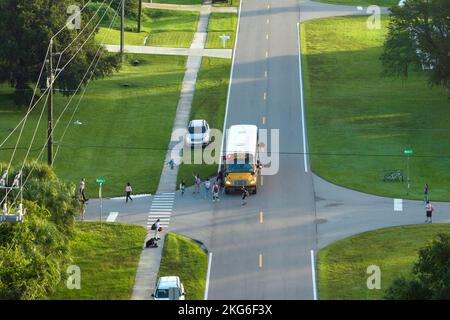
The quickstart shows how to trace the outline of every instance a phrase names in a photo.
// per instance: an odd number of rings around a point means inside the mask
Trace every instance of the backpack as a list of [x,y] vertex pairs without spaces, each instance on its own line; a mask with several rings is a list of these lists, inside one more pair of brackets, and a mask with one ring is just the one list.
[[151,230],[156,230],[156,223],[154,223],[153,225],[152,223]]

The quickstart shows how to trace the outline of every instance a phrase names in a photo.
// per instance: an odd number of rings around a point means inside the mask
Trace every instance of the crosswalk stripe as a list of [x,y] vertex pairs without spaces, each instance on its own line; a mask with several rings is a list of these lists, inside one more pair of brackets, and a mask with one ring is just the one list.
[[149,216],[153,216],[164,215],[169,216],[173,213],[169,212],[151,212],[150,211]]
[[171,209],[157,208],[151,208],[155,210],[150,210],[152,211],[157,211],[166,212],[170,212],[173,210]]
[[169,222],[170,220],[170,218],[164,218],[160,217],[158,218],[154,218],[146,220],[149,222],[152,221],[157,221],[158,219],[162,222]]

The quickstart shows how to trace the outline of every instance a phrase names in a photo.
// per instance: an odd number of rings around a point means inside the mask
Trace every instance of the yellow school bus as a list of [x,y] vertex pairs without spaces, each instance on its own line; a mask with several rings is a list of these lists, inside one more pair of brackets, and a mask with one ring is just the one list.
[[224,183],[225,193],[228,193],[233,190],[239,190],[245,187],[251,192],[257,193],[258,173],[258,128],[254,125],[233,125],[228,129],[226,147],[224,157]]

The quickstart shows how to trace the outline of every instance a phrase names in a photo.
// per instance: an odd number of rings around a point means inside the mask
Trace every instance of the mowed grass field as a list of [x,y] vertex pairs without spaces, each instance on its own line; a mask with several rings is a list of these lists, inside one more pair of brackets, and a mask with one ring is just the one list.
[[179,276],[186,292],[186,300],[202,300],[204,297],[205,286],[206,282],[207,262],[207,254],[195,243],[189,239],[180,235],[173,233],[168,233],[166,236],[158,276],[158,278],[164,276]]
[[[388,18],[383,16],[381,30],[369,30],[366,25],[367,17],[346,17],[315,20],[302,24],[301,30],[304,85],[311,165],[314,172],[333,183],[365,192],[392,197],[422,199],[423,185],[429,183],[431,200],[450,200],[448,185],[450,178],[450,130],[448,123],[450,116],[450,103],[444,88],[429,86],[425,74],[420,70],[413,71],[405,83],[399,79],[382,77],[380,58],[383,42],[387,32]],[[410,148],[414,153],[411,158],[411,192],[407,193],[406,182],[382,182],[385,172],[391,170],[403,170],[406,176],[406,159],[402,152]]]
[[210,17],[208,27],[208,35],[207,40],[205,46],[207,48],[223,48],[222,40],[219,36],[226,35],[230,37],[226,44],[225,48],[230,49],[234,48],[235,43],[238,15],[233,13],[217,13],[213,12]]
[[62,281],[54,294],[48,298],[52,300],[130,300],[141,252],[146,233],[145,227],[139,226],[114,223],[103,223],[102,227],[99,223],[77,222],[75,236],[70,242],[70,249],[73,259],[71,264],[80,267],[81,277],[81,290],[71,290],[67,288],[66,281]]
[[[202,65],[198,75],[194,98],[190,116],[190,120],[197,119],[205,119],[209,124],[211,129],[215,129],[222,130],[224,120],[231,64],[231,59],[226,59],[204,57],[202,60]],[[181,164],[178,174],[178,180],[177,187],[183,179],[188,186],[194,184],[193,173],[199,173],[201,178],[205,179],[214,175],[217,173],[218,164],[207,165],[207,164]],[[192,151],[191,156],[191,163],[192,163],[195,157],[194,152],[203,152],[197,149]],[[221,142],[219,140],[219,150]]]
[[[126,31],[124,36],[126,45],[139,45],[143,46],[147,37],[146,46],[152,46],[183,47],[190,47],[196,30],[199,17],[199,12],[191,11],[178,11],[150,9],[143,9],[141,32],[137,33],[137,21],[133,19],[126,19],[125,27]],[[116,19],[113,29],[108,32],[110,21],[105,21],[96,36],[97,40],[106,44],[120,44],[120,20]]]
[[[171,134],[173,122],[179,98],[185,69],[186,57],[147,55],[126,55],[123,69],[109,78],[95,81],[90,84],[78,109],[74,112],[80,96],[76,96],[63,115],[60,123],[55,126],[54,138],[56,146],[60,146],[54,165],[57,173],[62,179],[78,184],[81,177],[86,177],[86,191],[88,197],[97,197],[97,185],[94,180],[100,176],[106,179],[103,189],[103,196],[113,196],[122,195],[126,183],[131,181],[135,193],[152,193],[156,191],[168,144]],[[19,110],[12,104],[12,91],[9,87],[0,86],[0,141],[2,141],[24,116],[25,108]],[[22,161],[30,142],[42,108],[42,103],[31,114],[24,130],[22,139],[13,162],[17,164]],[[40,124],[30,158],[36,158],[46,139],[46,114],[44,109],[43,120]],[[54,109],[55,123],[69,99],[56,93],[54,101]],[[12,149],[0,150],[0,161],[6,162],[10,160]],[[18,130],[6,144],[3,148],[14,148],[18,135]],[[140,65],[136,67],[130,63],[136,59],[140,61]],[[69,124],[64,140],[60,140],[67,125]],[[41,160],[46,162],[46,151],[44,151]],[[78,120],[82,125],[73,124]]]
[[[345,299],[354,300],[383,299],[386,291],[397,276],[410,276],[412,272],[412,267],[418,258],[418,251],[430,241],[439,233],[444,233],[450,235],[450,224],[425,224],[423,225],[413,225],[381,229],[363,233],[335,242],[319,251],[318,260],[318,283],[320,300],[340,300]],[[367,279],[373,273],[367,274],[367,268],[372,265],[379,266],[381,273],[381,289],[368,290],[367,285]]]

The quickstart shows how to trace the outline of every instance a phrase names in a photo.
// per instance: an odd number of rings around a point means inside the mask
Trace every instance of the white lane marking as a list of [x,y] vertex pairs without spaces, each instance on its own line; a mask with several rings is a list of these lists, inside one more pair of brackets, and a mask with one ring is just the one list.
[[268,18],[267,20],[267,24],[269,24],[270,20]]
[[268,51],[266,51],[265,55],[266,59],[269,55]]
[[267,94],[268,93],[264,92],[264,100],[268,99],[267,98]]
[[[234,71],[235,60],[239,34],[240,24],[241,13],[242,5],[243,1],[240,1],[238,19],[236,32],[235,45],[233,51],[231,70],[227,95],[226,109],[225,114],[223,128],[223,132],[221,146],[221,152],[223,151],[226,132],[226,125],[230,99],[231,89]],[[222,157],[221,155],[219,161],[218,172],[219,172],[222,166]]]
[[312,274],[313,292],[314,300],[317,300],[317,296],[316,279],[315,261],[314,252],[314,250],[311,250],[311,262]]
[[269,34],[266,34],[266,40],[270,39],[269,38]]
[[304,161],[304,165],[305,173],[309,172],[308,171],[307,155],[306,142],[306,131],[305,126],[306,126],[305,122],[304,107],[303,83],[302,74],[301,50],[300,29],[300,24],[298,21],[297,26],[297,30],[298,50],[298,54],[299,60],[298,58],[299,66],[300,87],[301,101],[301,109],[302,123],[303,145]]
[[205,288],[204,300],[208,300],[209,286],[210,280],[210,276],[212,260],[212,252],[210,252],[208,258],[208,263],[207,272]]
[[173,212],[167,212],[155,211],[151,211],[149,214],[149,216],[164,215],[169,215]]
[[[133,200],[135,198],[139,198],[148,197],[152,196],[152,194],[134,194],[136,195],[132,195]],[[121,197],[115,197],[109,199],[111,200],[124,200],[127,198],[124,196],[119,196]]]
[[403,200],[401,199],[394,199],[394,211],[403,211]]
[[152,210],[151,208],[151,212],[156,211],[167,212],[171,212],[172,210],[173,209],[158,208],[153,208]]
[[265,78],[267,78],[268,74],[267,70],[266,72],[265,70]]
[[265,115],[262,119],[262,123],[265,124],[266,123],[266,119]]
[[110,212],[106,220],[108,222],[114,222],[116,219],[119,213],[117,212]]

